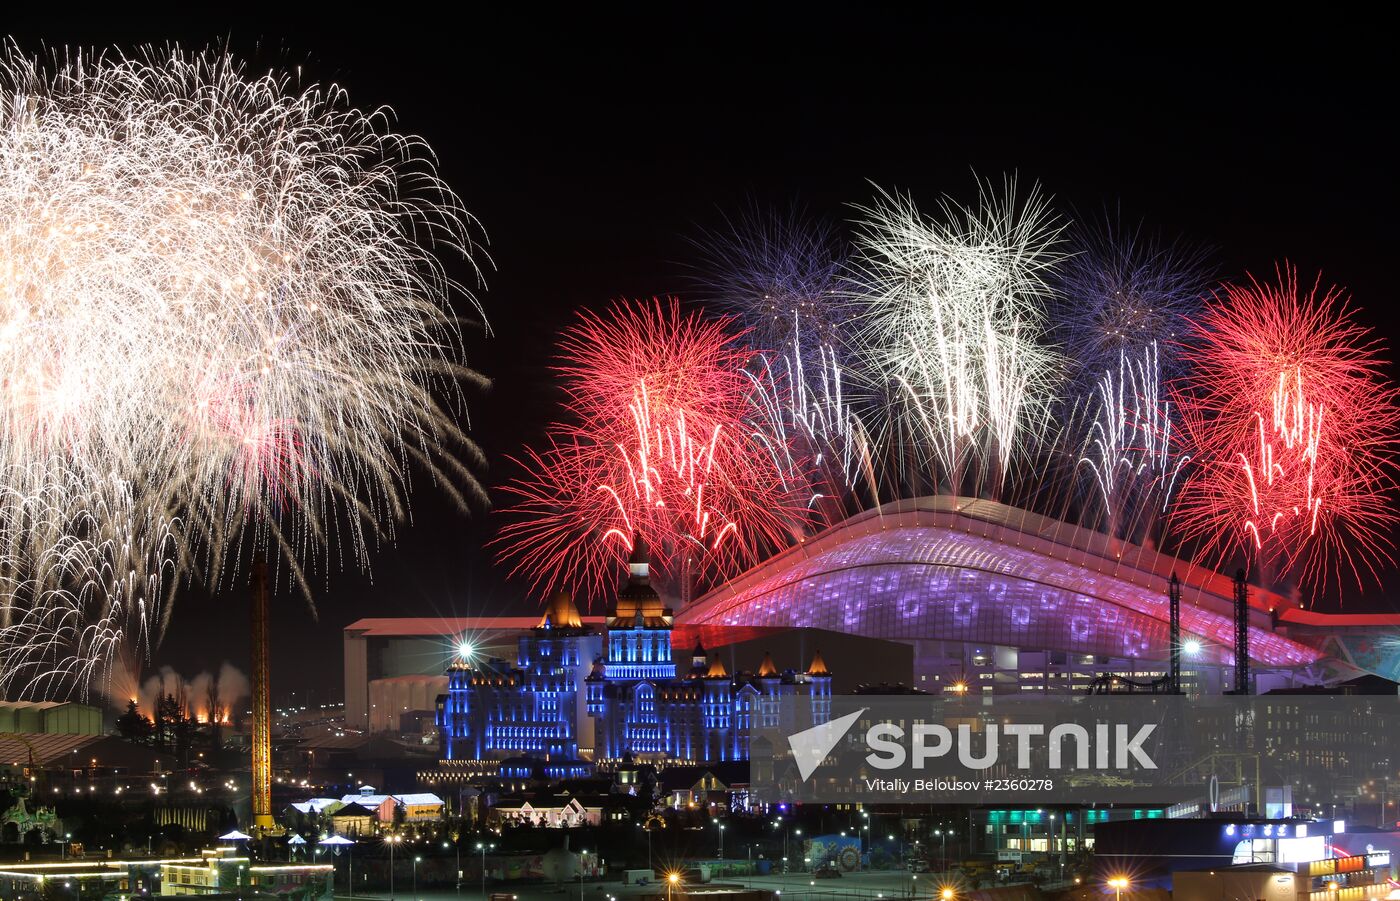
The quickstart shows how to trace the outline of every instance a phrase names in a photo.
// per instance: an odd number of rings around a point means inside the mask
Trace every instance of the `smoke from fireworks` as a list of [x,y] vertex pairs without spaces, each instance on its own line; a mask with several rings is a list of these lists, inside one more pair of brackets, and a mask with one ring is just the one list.
[[[857,238],[868,323],[862,335],[863,366],[891,396],[882,405],[890,419],[880,440],[912,453],[913,481],[942,485],[956,493],[972,484],[999,485],[1015,460],[1043,442],[1060,369],[1059,355],[1045,341],[1044,304],[1049,292],[1043,278],[1059,257],[1053,245],[1061,229],[1037,189],[1019,201],[1012,181],[1000,197],[985,187],[976,207],[964,209],[945,199],[934,218],[923,215],[910,199],[884,193],[865,212]],[[930,462],[938,468],[931,478],[923,471]]]
[[296,88],[281,75],[250,78],[226,55],[150,51],[136,58],[74,54],[44,64],[11,49],[0,62],[0,565],[4,608],[0,631],[0,687],[34,693],[59,691],[53,680],[86,682],[122,642],[159,633],[161,598],[179,575],[226,576],[236,549],[270,544],[306,591],[303,563],[332,537],[343,562],[362,565],[382,526],[405,513],[409,462],[422,463],[457,501],[480,490],[464,467],[439,447],[476,452],[437,397],[455,399],[465,371],[438,251],[470,255],[469,216],[440,180],[421,141],[389,131],[386,113],[356,111],[338,88]]
[[127,695],[120,695],[114,692],[108,694],[108,699],[115,710],[125,710],[129,702],[136,702],[139,712],[148,717],[154,716],[162,699],[173,698],[178,711],[199,723],[227,724],[232,721],[236,703],[250,696],[251,688],[248,678],[242,671],[225,660],[216,674],[205,670],[187,681],[170,666],[163,666]]
[[1384,380],[1380,346],[1367,330],[1355,323],[1339,289],[1300,289],[1294,270],[1284,268],[1277,283],[1228,284],[1208,306],[1196,326],[1188,355],[1195,372],[1181,396],[1184,435],[1196,459],[1179,499],[1178,518],[1183,535],[1200,540],[1203,554],[1220,559],[1240,548],[1271,577],[1303,580],[1322,588],[1339,585],[1346,570],[1359,579],[1390,559],[1390,532],[1397,520],[1389,496],[1395,485],[1393,455],[1400,429],[1396,390]]
[[732,571],[756,560],[761,553],[786,543],[806,521],[805,498],[794,501],[786,469],[744,423],[749,407],[748,353],[727,330],[727,323],[683,314],[675,301],[649,303],[618,303],[602,316],[586,312],[565,333],[559,349],[568,420],[551,429],[551,446],[541,453],[529,452],[522,463],[527,473],[503,489],[515,499],[498,540],[501,556],[530,577],[541,594],[563,586],[586,598],[600,597],[613,588],[636,534],[644,537],[662,581],[685,595],[692,584],[717,570]]

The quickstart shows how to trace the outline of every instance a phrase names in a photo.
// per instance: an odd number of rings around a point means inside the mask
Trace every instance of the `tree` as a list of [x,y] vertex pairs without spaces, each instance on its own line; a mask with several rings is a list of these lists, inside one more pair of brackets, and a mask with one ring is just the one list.
[[217,751],[221,746],[221,726],[222,712],[219,701],[218,680],[210,678],[206,688],[206,696],[205,700],[208,712],[209,731],[212,749]]
[[181,705],[173,694],[167,694],[158,699],[155,714],[155,734],[157,744],[162,747],[168,747],[173,744],[175,727],[182,718]]
[[150,740],[154,725],[139,711],[137,702],[130,699],[126,712],[116,719],[116,726],[120,735],[128,740],[146,742]]

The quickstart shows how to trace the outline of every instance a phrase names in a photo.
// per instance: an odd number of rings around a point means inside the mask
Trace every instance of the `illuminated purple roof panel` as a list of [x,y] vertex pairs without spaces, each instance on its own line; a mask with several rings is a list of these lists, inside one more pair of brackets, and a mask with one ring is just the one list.
[[[893,639],[943,639],[1124,657],[1165,658],[1168,639],[1168,604],[1163,580],[1119,567],[1117,573],[1098,572],[1070,552],[1061,558],[1009,542],[1001,532],[994,537],[932,524],[896,525],[887,520],[879,528],[826,535],[799,554],[788,555],[748,574],[728,589],[712,592],[678,617],[686,624],[811,627]],[[1183,632],[1202,642],[1206,658],[1226,662],[1233,642],[1233,623],[1212,597],[1214,610],[1193,603],[1189,586],[1182,612]],[[1268,665],[1291,666],[1312,663],[1321,656],[1317,651],[1256,626],[1251,628],[1251,656]]]

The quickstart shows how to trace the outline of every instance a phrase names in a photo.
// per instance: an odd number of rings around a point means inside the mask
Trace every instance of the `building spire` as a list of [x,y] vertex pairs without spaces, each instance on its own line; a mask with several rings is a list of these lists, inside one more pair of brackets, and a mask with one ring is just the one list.
[[821,654],[819,648],[815,653],[808,668],[807,675],[812,676],[830,676],[830,672],[827,667]]
[[554,595],[549,604],[544,615],[536,628],[582,628],[582,622],[580,614],[569,593],[564,591],[560,591]]
[[766,651],[757,673],[758,677],[773,677],[778,675],[778,671],[770,651]]
[[647,546],[641,534],[636,532],[633,538],[632,548],[628,562],[630,583],[639,586],[649,586],[649,554]]

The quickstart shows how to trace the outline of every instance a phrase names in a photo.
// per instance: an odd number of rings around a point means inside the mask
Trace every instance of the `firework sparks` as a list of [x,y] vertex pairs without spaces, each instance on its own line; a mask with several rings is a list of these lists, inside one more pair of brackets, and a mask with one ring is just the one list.
[[796,338],[788,353],[775,356],[758,352],[747,374],[752,384],[750,421],[755,439],[767,448],[774,462],[793,489],[809,481],[811,488],[808,507],[815,507],[825,496],[847,494],[864,478],[874,485],[864,428],[858,415],[847,399],[846,376],[831,347],[819,346],[815,360],[807,361]]
[[1172,406],[1166,390],[1169,380],[1183,372],[1179,349],[1208,284],[1204,253],[1190,247],[1167,243],[1140,227],[1127,228],[1107,213],[1102,219],[1073,229],[1072,252],[1059,267],[1056,280],[1059,294],[1054,313],[1060,340],[1073,350],[1071,371],[1078,398],[1066,407],[1066,438],[1080,448],[1077,466],[1087,474],[1096,503],[1085,503],[1084,516],[1116,538],[1156,537],[1188,456],[1178,453]]
[[763,551],[785,544],[806,519],[805,505],[792,500],[785,468],[775,463],[775,450],[760,443],[744,424],[749,408],[748,354],[722,322],[682,314],[678,303],[616,304],[605,317],[587,313],[563,337],[559,370],[564,380],[570,421],[554,427],[551,447],[521,460],[527,474],[505,486],[516,501],[506,512],[513,518],[500,532],[501,556],[532,579],[537,590],[546,594],[562,586],[585,598],[600,597],[612,588],[636,533],[644,537],[660,575],[684,596],[695,582],[716,571],[731,571],[756,560]]
[[1209,292],[1210,276],[1205,253],[1198,248],[1166,242],[1140,227],[1128,228],[1107,214],[1102,220],[1073,229],[1071,252],[1057,268],[1056,279],[1059,298],[1054,311],[1063,342],[1074,349],[1073,360],[1080,384],[1095,386],[1106,372],[1119,367],[1123,352],[1135,359],[1150,345],[1156,345],[1156,368],[1168,379],[1180,374],[1179,348],[1187,333],[1191,316],[1200,309],[1201,298]]
[[1101,374],[1093,400],[1096,413],[1089,426],[1089,436],[1079,464],[1090,472],[1102,506],[1105,530],[1112,536],[1134,538],[1138,531],[1152,526],[1154,513],[1166,511],[1189,456],[1178,452],[1178,436],[1174,433],[1172,405],[1161,378],[1158,344],[1154,342],[1132,359],[1126,350],[1119,350],[1118,366]]
[[[457,398],[464,370],[439,251],[471,255],[470,220],[452,191],[437,179],[423,143],[387,130],[385,114],[355,111],[338,89],[296,89],[282,76],[249,77],[225,55],[151,51],[140,57],[72,55],[41,63],[10,49],[0,69],[0,452],[5,588],[0,685],[54,692],[46,678],[92,675],[82,662],[107,659],[125,631],[107,611],[140,609],[145,630],[159,628],[160,588],[175,573],[221,576],[232,549],[249,544],[274,544],[305,589],[302,566],[333,532],[355,563],[364,565],[369,540],[404,510],[408,462],[422,462],[459,502],[480,490],[463,466],[437,448],[474,450],[437,397]],[[89,565],[105,575],[95,582],[82,577]],[[29,529],[36,516],[53,527]]]
[[896,397],[887,406],[893,419],[882,440],[912,446],[919,468],[929,459],[942,470],[933,480],[956,492],[971,478],[998,486],[1016,457],[1045,438],[1048,411],[1060,365],[1058,355],[1045,343],[1043,303],[1049,291],[1042,278],[1059,257],[1052,247],[1060,230],[1039,191],[1032,190],[1023,202],[1017,200],[1013,182],[1001,198],[984,191],[977,208],[963,209],[945,200],[936,218],[925,217],[909,199],[884,193],[866,212],[859,234],[868,325],[863,335],[864,368],[881,375]]
[[804,218],[797,210],[782,215],[751,209],[720,231],[707,233],[695,242],[705,263],[700,283],[701,295],[732,314],[745,327],[750,345],[767,352],[796,347],[814,356],[820,347],[840,357],[849,337],[851,325],[859,310],[846,277],[845,251],[835,229],[827,221]]
[[1201,316],[1189,356],[1196,370],[1181,398],[1184,434],[1197,462],[1180,495],[1179,514],[1183,534],[1201,541],[1202,553],[1220,558],[1240,547],[1265,570],[1265,578],[1294,578],[1320,587],[1339,586],[1345,569],[1357,580],[1390,559],[1390,531],[1397,519],[1387,496],[1396,483],[1392,456],[1400,431],[1395,389],[1384,382],[1378,343],[1354,321],[1339,289],[1301,291],[1294,270],[1283,269],[1276,285],[1252,280],[1247,284],[1226,286]]
[[780,215],[752,208],[721,231],[708,233],[695,242],[706,262],[700,282],[701,294],[731,312],[746,328],[744,337],[754,354],[748,374],[752,384],[750,421],[756,440],[765,447],[794,490],[808,483],[809,506],[816,507],[822,500],[848,495],[869,467],[860,420],[850,400],[850,373],[845,356],[858,308],[847,280],[844,248],[831,224],[803,217],[796,209]]

